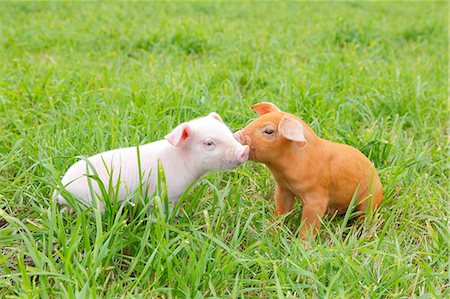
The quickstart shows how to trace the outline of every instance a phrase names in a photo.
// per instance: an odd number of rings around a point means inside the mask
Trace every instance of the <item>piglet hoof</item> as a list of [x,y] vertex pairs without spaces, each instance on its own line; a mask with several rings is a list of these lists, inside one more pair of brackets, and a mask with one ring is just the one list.
[[272,220],[269,220],[269,229],[268,229],[271,235],[274,236],[278,235],[281,228],[282,223],[280,218],[275,216]]
[[300,239],[300,246],[302,246],[306,251],[311,245],[311,244],[309,240]]
[[64,205],[66,206],[62,206],[61,210],[60,208],[61,213],[65,213],[66,214],[69,216],[73,214],[74,212],[72,208],[68,206]]

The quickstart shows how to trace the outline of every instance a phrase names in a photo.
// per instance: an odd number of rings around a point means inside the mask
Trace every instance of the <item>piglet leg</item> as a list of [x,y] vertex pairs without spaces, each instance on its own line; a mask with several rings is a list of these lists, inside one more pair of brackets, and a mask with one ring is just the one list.
[[313,197],[309,196],[304,198],[303,199],[304,206],[301,220],[302,226],[299,232],[299,236],[302,240],[307,241],[310,237],[314,239],[320,226],[320,220],[325,214],[327,207],[327,201],[325,196],[321,196]]
[[290,211],[292,208],[295,201],[295,195],[287,189],[283,188],[278,185],[276,186],[275,201],[276,199],[275,216],[279,216]]

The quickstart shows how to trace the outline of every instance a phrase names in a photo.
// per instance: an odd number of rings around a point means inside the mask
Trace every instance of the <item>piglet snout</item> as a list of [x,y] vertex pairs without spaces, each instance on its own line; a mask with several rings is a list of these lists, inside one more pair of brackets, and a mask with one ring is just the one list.
[[241,149],[238,153],[237,157],[237,161],[242,164],[243,163],[247,161],[249,157],[249,154],[250,150],[249,146],[246,145],[241,148]]
[[240,143],[243,144],[243,140],[244,141],[242,137],[242,130],[238,130],[240,131],[236,131],[233,135],[236,140]]

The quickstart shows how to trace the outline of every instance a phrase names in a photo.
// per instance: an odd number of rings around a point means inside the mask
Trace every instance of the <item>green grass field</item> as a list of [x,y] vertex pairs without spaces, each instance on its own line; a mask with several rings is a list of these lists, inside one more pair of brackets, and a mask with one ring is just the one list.
[[[196,297],[403,298],[407,297],[442,298],[450,296],[449,253],[448,139],[448,2],[310,3],[82,3],[2,3],[0,10],[0,297],[34,298],[137,297]],[[68,216],[49,197],[62,175],[80,154],[86,156],[110,149],[147,143],[161,138],[179,123],[215,111],[236,131],[256,117],[249,105],[268,100],[306,120],[320,137],[356,146],[374,162],[384,185],[385,199],[380,210],[363,223],[347,224],[349,217],[325,218],[318,237],[308,249],[304,249],[296,237],[302,209],[300,202],[292,213],[282,218],[274,218],[274,183],[267,168],[249,161],[232,172],[210,174],[198,181],[184,199],[177,216],[128,206],[103,215],[86,211]]]

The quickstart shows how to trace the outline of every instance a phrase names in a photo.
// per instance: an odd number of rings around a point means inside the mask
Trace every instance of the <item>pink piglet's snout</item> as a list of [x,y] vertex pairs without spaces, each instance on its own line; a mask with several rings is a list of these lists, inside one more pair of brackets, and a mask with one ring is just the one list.
[[238,149],[236,160],[241,164],[247,161],[249,157],[250,150],[249,146],[245,145],[239,150]]

